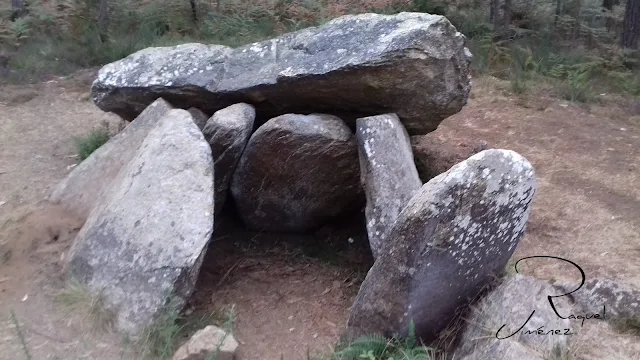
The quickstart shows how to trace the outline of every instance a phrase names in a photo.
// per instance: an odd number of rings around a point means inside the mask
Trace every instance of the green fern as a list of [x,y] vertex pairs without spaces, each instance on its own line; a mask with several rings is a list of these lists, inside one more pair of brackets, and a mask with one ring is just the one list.
[[31,32],[30,20],[28,16],[23,18],[20,18],[15,20],[11,25],[11,30],[14,36],[18,40],[22,40],[28,38]]
[[405,346],[412,349],[416,347],[417,345],[417,339],[415,331],[415,324],[412,320],[409,325],[409,328],[408,335],[405,341]]
[[419,345],[415,332],[415,325],[411,321],[406,338],[402,339],[395,337],[390,340],[378,335],[366,336],[359,338],[344,348],[331,355],[328,359],[337,360],[434,360],[434,350],[423,346]]
[[591,84],[590,72],[579,68],[575,68],[567,70],[566,83],[566,92],[563,94],[565,99],[570,101],[587,103],[591,100],[592,96],[590,88]]
[[618,72],[612,71],[607,74],[621,92],[628,94],[632,96],[640,96],[640,75],[629,72]]
[[494,67],[502,65],[510,64],[512,62],[512,58],[511,53],[506,40],[496,41],[493,40],[493,34],[487,34],[480,39],[480,48],[487,52],[487,65],[490,67]]
[[405,349],[400,349],[397,354],[402,356],[400,357],[392,357],[388,359],[394,360],[398,359],[399,360],[431,360],[433,359],[431,351],[423,347],[415,347],[417,348]]
[[562,79],[566,78],[567,74],[567,66],[563,64],[554,64],[549,71],[549,75],[554,78],[558,79]]
[[333,359],[348,360],[361,358],[361,355],[369,353],[374,356],[374,360],[382,356],[392,344],[391,342],[384,337],[376,335],[360,337],[343,349],[335,353]]

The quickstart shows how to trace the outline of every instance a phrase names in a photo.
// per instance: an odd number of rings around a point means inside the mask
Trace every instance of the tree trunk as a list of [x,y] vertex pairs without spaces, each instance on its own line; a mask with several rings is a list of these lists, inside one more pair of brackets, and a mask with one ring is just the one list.
[[494,20],[496,16],[496,4],[497,0],[492,0],[490,1],[489,14],[489,23],[492,24],[494,23]]
[[490,22],[493,26],[494,31],[498,31],[502,22],[501,20],[500,13],[500,6],[501,0],[491,0],[490,7],[490,12],[489,16],[490,18]]
[[109,14],[109,7],[108,0],[100,0],[99,5],[98,24],[100,40],[104,43],[108,40]]
[[610,11],[613,10],[613,7],[620,4],[620,0],[603,0],[602,5],[602,7]]
[[512,8],[511,4],[512,0],[504,0],[503,11],[503,23],[502,25],[505,30],[509,30],[508,29],[511,23],[512,9]]
[[564,0],[556,0],[556,8],[555,13],[554,26],[558,27],[557,26],[557,23],[558,19],[562,14],[564,6],[563,1]]
[[11,21],[14,21],[19,18],[26,16],[28,13],[27,4],[25,0],[11,0],[12,8]]
[[190,3],[192,15],[192,19],[194,23],[197,22],[197,11],[196,4],[195,0],[190,0]]
[[574,18],[575,20],[575,25],[573,31],[572,40],[572,44],[575,48],[577,46],[577,42],[580,36],[581,30],[581,26],[582,4],[582,0],[578,0],[577,3],[577,7]]
[[640,0],[628,0],[626,7],[623,25],[622,39],[621,44],[623,48],[638,49],[638,42],[640,38]]
[[614,20],[612,19],[611,14],[613,7],[620,4],[620,0],[603,0],[602,5],[603,8],[607,10],[606,27],[607,31],[610,31],[614,24]]

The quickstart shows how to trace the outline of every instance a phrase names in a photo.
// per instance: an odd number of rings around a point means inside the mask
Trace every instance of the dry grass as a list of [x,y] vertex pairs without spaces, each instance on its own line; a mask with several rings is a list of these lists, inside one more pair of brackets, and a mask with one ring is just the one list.
[[139,351],[141,358],[146,359],[160,360],[169,359],[178,350],[180,343],[185,341],[197,331],[209,325],[215,325],[223,329],[229,334],[233,333],[236,319],[235,307],[231,306],[227,311],[218,311],[201,315],[197,315],[183,316],[170,301],[164,312],[160,314],[153,324],[147,327],[139,338],[134,340],[133,344]]
[[[546,360],[568,360],[579,359],[578,353],[583,350],[585,335],[580,327],[572,323],[572,330],[574,333],[568,341],[569,347],[558,353],[554,351],[550,353],[546,351],[542,354],[539,347],[533,347],[529,344],[522,341],[523,331],[521,331],[507,339],[501,340],[496,340],[496,333],[504,324],[508,325],[500,331],[501,336],[513,333],[520,324],[509,324],[510,315],[506,315],[513,310],[503,307],[504,303],[498,304],[494,303],[491,297],[484,297],[479,301],[474,303],[470,308],[469,315],[464,317],[464,323],[473,331],[468,332],[466,340],[479,341],[476,347],[481,346],[486,346],[490,343],[483,343],[482,340],[493,341],[515,341],[526,347],[539,355]],[[519,305],[527,311],[530,311],[529,306],[525,303]],[[547,302],[544,297],[540,297],[539,301]],[[522,320],[526,320],[526,315]]]
[[75,280],[69,280],[64,289],[59,292],[56,296],[56,301],[64,307],[71,313],[75,315],[79,315],[82,319],[87,320],[93,325],[93,329],[97,330],[108,331],[112,330],[115,318],[114,313],[106,307],[101,295],[92,293],[87,287]]

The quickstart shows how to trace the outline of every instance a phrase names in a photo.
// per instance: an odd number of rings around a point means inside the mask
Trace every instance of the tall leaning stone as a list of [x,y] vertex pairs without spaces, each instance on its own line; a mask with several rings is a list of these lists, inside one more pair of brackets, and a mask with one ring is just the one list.
[[203,128],[203,134],[211,146],[216,177],[215,182],[215,213],[219,214],[226,199],[230,184],[231,178],[238,162],[252,133],[255,117],[255,110],[253,106],[243,103],[239,103],[218,111],[210,118],[206,122]]
[[422,185],[414,161],[409,137],[404,127],[395,114],[386,114],[382,115],[357,119],[356,126],[356,138],[359,152],[361,179],[367,199],[365,211],[368,238],[373,255],[377,258],[382,249],[388,231],[394,223],[398,215]]
[[411,134],[423,134],[434,130],[443,119],[460,111],[467,101],[470,88],[469,66],[470,54],[464,46],[465,38],[444,16],[406,12],[395,15],[365,14],[343,16],[318,27],[313,27],[234,49],[219,45],[191,43],[170,47],[158,47],[145,49],[103,67],[92,87],[92,96],[95,104],[103,110],[113,112],[127,119],[132,119],[157,97],[164,97],[180,108],[196,107],[209,114],[238,102],[250,103],[267,119],[287,113],[331,113],[351,122],[360,117],[395,112]]
[[363,282],[350,314],[346,338],[375,333],[390,337],[396,334],[406,335],[410,322],[414,321],[416,334],[426,342],[432,341],[453,319],[458,308],[467,305],[470,299],[475,298],[487,283],[502,271],[524,233],[535,188],[534,172],[530,163],[517,153],[507,150],[487,150],[473,156],[423,185],[400,214],[388,234],[388,240]]
[[164,116],[174,107],[163,99],[159,98],[152,103],[128,126],[95,151],[86,159],[79,164],[54,190],[49,199],[53,203],[61,204],[81,216],[87,216],[122,168],[130,162],[138,149],[150,131],[158,122]]
[[162,118],[145,139],[129,164],[119,175],[101,198],[77,236],[69,255],[67,268],[69,275],[86,285],[93,293],[101,296],[107,308],[115,312],[117,329],[135,336],[154,320],[169,299],[179,306],[191,295],[213,228],[214,193],[213,186],[213,164],[210,147],[186,110],[172,110]]
[[257,231],[299,232],[316,229],[332,219],[357,209],[361,205],[362,189],[360,185],[357,148],[354,136],[342,120],[332,115],[318,114],[305,115],[287,114],[269,120],[252,135],[248,143],[232,178],[231,189],[238,213],[248,227]]

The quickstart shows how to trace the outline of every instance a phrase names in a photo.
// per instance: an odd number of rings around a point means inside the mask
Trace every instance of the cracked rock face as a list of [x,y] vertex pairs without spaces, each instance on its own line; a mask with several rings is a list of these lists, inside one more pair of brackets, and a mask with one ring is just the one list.
[[160,119],[173,109],[172,105],[162,99],[157,99],[152,103],[128,126],[95,151],[86,159],[79,164],[54,190],[49,198],[51,202],[62,205],[85,219],[96,204],[100,197],[108,188],[121,169],[127,165],[133,158],[141,144],[149,133],[156,125]]
[[524,233],[535,188],[534,172],[530,163],[517,153],[507,150],[486,150],[471,157],[423,185],[404,208],[389,231],[387,240],[375,263],[368,273],[352,308],[348,322],[347,339],[367,334],[391,336],[397,333],[405,336],[412,319],[416,327],[416,335],[428,343],[453,320],[457,308],[468,304],[495,275],[501,273]]
[[93,294],[100,294],[107,308],[116,314],[116,328],[133,336],[152,322],[170,298],[179,305],[192,293],[205,251],[213,230],[214,197],[213,168],[211,149],[189,113],[184,110],[171,110],[153,128],[134,155],[133,159],[118,175],[111,186],[99,200],[77,237],[70,252],[67,268],[71,276],[87,286]]
[[377,257],[387,237],[387,233],[394,223],[398,215],[422,185],[414,161],[409,137],[404,127],[395,114],[386,114],[382,115],[357,119],[356,126],[356,136],[360,161],[361,179],[367,198],[365,213],[367,224],[367,230],[370,247],[374,256]]
[[315,229],[332,219],[356,209],[362,204],[362,190],[359,180],[358,153],[355,138],[342,120],[334,116],[321,114],[304,115],[288,114],[271,119],[259,128],[251,137],[233,175],[231,189],[238,213],[248,227],[256,231],[299,232]]
[[210,114],[238,102],[251,103],[265,119],[288,113],[328,112],[352,121],[359,117],[395,112],[411,134],[423,134],[434,130],[443,119],[458,112],[466,103],[470,89],[469,54],[464,45],[465,39],[445,17],[421,13],[401,13],[396,15],[365,14],[342,16],[320,27],[306,29],[269,40],[234,49],[218,45],[192,44],[146,49],[103,67],[92,87],[92,96],[97,106],[106,111],[114,112],[126,119],[132,119],[157,97],[162,97],[181,108],[196,107]]

